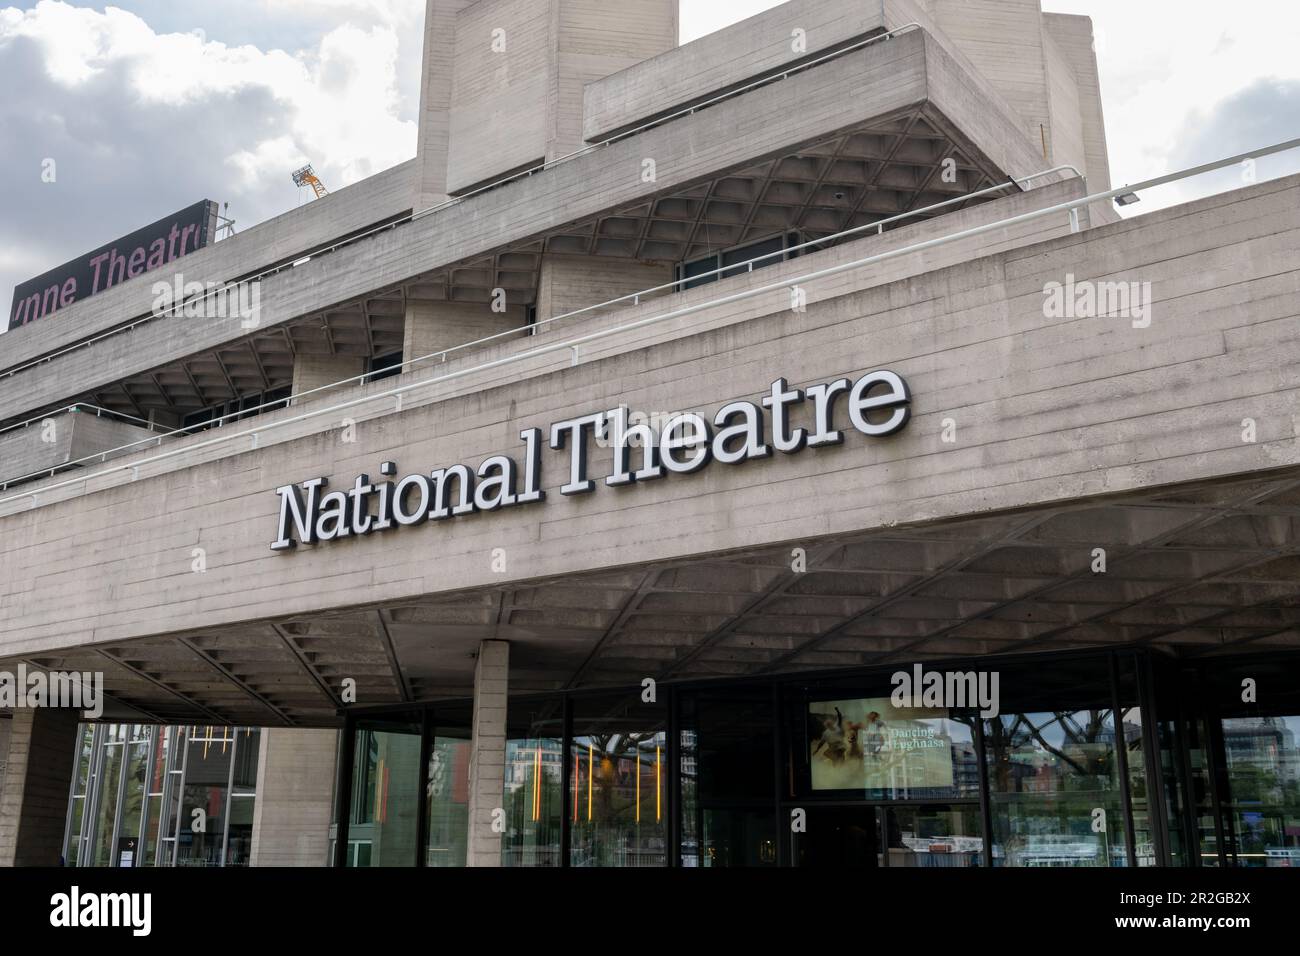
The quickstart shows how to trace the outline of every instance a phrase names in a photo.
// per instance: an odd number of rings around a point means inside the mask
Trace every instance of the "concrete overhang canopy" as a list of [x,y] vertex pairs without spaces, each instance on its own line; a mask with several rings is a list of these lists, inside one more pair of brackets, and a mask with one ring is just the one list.
[[[942,659],[1106,647],[1143,647],[1176,656],[1209,656],[1300,649],[1300,474],[1293,468],[1268,476],[1185,485],[911,527],[801,541],[808,569],[791,567],[791,544],[442,595],[422,602],[369,607],[27,657],[28,666],[60,670],[103,670],[110,699],[105,719],[304,726],[335,725],[344,679],[355,680],[359,703],[374,706],[469,696],[476,649],[485,638],[511,642],[511,693],[589,686],[637,685],[646,677],[683,680],[817,671]],[[1106,549],[1106,571],[1096,571],[1096,548]]]

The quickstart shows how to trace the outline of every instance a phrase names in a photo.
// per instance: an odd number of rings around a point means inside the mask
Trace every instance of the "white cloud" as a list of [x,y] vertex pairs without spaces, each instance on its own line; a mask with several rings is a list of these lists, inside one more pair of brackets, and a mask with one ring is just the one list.
[[[288,175],[299,164],[311,161],[328,188],[337,189],[414,156],[416,139],[414,111],[404,107],[399,68],[413,0],[335,0],[330,5],[339,16],[355,11],[360,22],[330,21],[311,47],[290,52],[244,44],[231,46],[198,32],[156,32],[142,17],[112,6],[99,11],[54,0],[43,0],[30,10],[0,9],[0,85],[24,94],[0,99],[0,175],[0,296],[33,273],[204,197],[226,201],[243,227],[290,209],[300,198]],[[58,162],[58,181],[41,183],[41,163],[48,157]]]
[[[1300,78],[1300,3],[1271,0],[1239,0],[1227,6],[1219,0],[1041,0],[1045,12],[1080,14],[1092,18],[1096,39],[1112,177],[1115,183],[1136,182],[1182,168],[1188,140],[1200,138],[1201,124],[1230,119],[1219,107],[1263,81]],[[776,6],[780,0],[681,0],[681,38],[683,43]],[[1223,188],[1222,181],[1206,178],[1154,189],[1137,209],[1147,211]],[[1276,123],[1255,126],[1262,139],[1244,148],[1300,137],[1300,130]],[[1287,159],[1260,165],[1261,176],[1300,170],[1300,158],[1290,153]],[[1235,150],[1224,149],[1197,159],[1202,163]],[[1285,124],[1287,111],[1278,111],[1279,123]]]

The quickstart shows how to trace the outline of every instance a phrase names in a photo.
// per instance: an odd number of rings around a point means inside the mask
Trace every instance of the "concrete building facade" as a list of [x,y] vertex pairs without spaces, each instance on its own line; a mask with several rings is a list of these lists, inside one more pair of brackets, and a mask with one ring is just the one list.
[[[1129,219],[1115,211],[1090,21],[1041,11],[1038,0],[794,0],[682,46],[675,0],[428,0],[416,158],[185,257],[186,280],[257,283],[256,315],[154,314],[149,283],[128,281],[0,339],[0,669],[103,674],[106,722],[262,728],[249,861],[255,865],[1240,865],[1300,862],[1293,730],[1300,729],[1300,462],[1296,322],[1300,179],[1277,179]],[[65,825],[77,714],[13,708],[0,796],[0,862],[46,861]],[[897,700],[895,677],[970,674],[971,697]],[[1274,766],[1234,756],[1245,738],[1283,741]],[[1266,813],[1246,812],[1243,794],[1263,792]]]

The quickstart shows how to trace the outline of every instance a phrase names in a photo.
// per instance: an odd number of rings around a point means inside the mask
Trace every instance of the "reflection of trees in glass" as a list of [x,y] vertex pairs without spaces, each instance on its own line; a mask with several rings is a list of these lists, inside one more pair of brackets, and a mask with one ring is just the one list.
[[592,733],[574,739],[574,769],[571,813],[574,821],[573,861],[575,865],[621,866],[665,865],[666,779],[661,731]]
[[[1016,785],[1027,776],[1018,770],[1026,765],[1014,759],[1015,754],[1034,754],[1035,747],[1056,759],[1055,776],[1049,782],[1059,785],[1049,789],[1069,789],[1070,784],[1089,784],[1085,778],[1101,777],[1111,781],[1115,777],[1113,740],[1114,735],[1110,709],[1098,710],[1006,715],[986,721],[986,746],[995,759],[991,772],[994,776],[994,789],[1012,793],[1023,788]],[[1058,728],[1063,741],[1058,745],[1048,740],[1047,731]]]
[[[657,786],[655,745],[661,739],[658,732],[642,733],[619,733],[590,735],[580,739],[578,755],[584,782],[594,766],[594,786],[591,793],[591,819],[612,821],[628,814],[635,821],[637,803],[654,797]],[[580,818],[583,812],[580,794]],[[636,775],[639,768],[640,774],[639,783]],[[662,746],[658,757],[662,760]]]
[[[1002,862],[1019,866],[1102,866],[1123,862],[1123,820],[1120,810],[1114,723],[1110,709],[1007,714],[984,723],[993,798],[994,826]],[[1106,831],[1094,830],[1095,811],[1101,809],[1105,815]]]

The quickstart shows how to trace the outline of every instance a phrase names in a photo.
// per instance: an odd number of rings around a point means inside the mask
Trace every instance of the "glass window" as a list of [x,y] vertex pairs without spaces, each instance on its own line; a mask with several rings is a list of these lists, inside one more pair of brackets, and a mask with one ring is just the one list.
[[66,858],[66,865],[75,867],[79,863],[82,840],[82,830],[88,790],[90,783],[90,772],[93,753],[94,725],[82,724],[79,729],[77,758],[72,799],[69,810],[68,839]]
[[914,807],[895,806],[887,809],[886,854],[885,865],[909,867],[973,867],[982,865],[984,849],[978,805],[923,805]]
[[408,719],[362,720],[357,725],[354,756],[352,814],[348,835],[350,856],[356,866],[415,866],[416,857],[420,788],[421,719],[415,714]]
[[[744,263],[764,257],[759,261],[753,263],[753,269],[765,268],[793,257],[796,253],[783,253],[788,246],[800,244],[798,233],[789,233],[694,259],[678,266],[679,291],[691,289],[750,271],[750,267]],[[735,265],[732,269],[724,268]]]
[[145,797],[146,776],[148,771],[149,745],[147,737],[142,737],[127,745],[125,776],[120,827],[114,858],[111,865],[132,867],[142,865],[139,841]]
[[767,867],[777,865],[777,843],[776,820],[772,809],[747,809],[735,807],[701,809],[700,828],[703,834],[702,851],[698,865],[709,867]]
[[121,742],[120,727],[107,727],[105,734],[106,741],[102,749],[99,772],[97,777],[95,799],[99,804],[94,819],[94,853],[89,863],[95,866],[110,866],[113,859],[113,842],[125,744]]
[[[777,236],[773,238],[721,253],[720,267],[724,267],[746,262],[764,256],[768,257],[752,264],[754,269],[764,268],[782,261],[783,257],[777,254],[785,248],[785,236]],[[720,274],[725,278],[742,274],[749,270],[748,266],[742,265],[732,269],[728,269]]]
[[1300,867],[1300,715],[1229,717],[1222,720],[1223,745],[1230,806],[1225,808],[1235,840],[1235,865],[1249,867]]
[[717,281],[717,275],[712,273],[719,268],[718,257],[714,254],[683,264],[680,268],[681,288],[685,290],[712,283]]
[[560,698],[512,700],[508,704],[504,786],[504,807],[506,811],[506,830],[502,838],[502,866],[557,867],[561,861],[561,817],[564,807],[563,762],[563,704]]
[[167,775],[167,764],[173,731],[170,727],[155,727],[151,744],[153,758],[145,805],[145,823],[140,865],[156,863],[160,836],[164,785]]
[[574,734],[571,749],[573,767],[570,780],[571,844],[571,866],[615,866],[622,867],[665,866],[667,862],[667,823],[666,708],[661,704],[643,702],[639,691],[617,696],[578,697],[574,699]]
[[253,822],[256,794],[256,786],[260,754],[260,730],[255,728],[245,728],[235,732],[236,739],[225,856],[223,866],[248,866],[251,853]]
[[222,865],[228,810],[229,783],[235,731],[228,727],[205,726],[193,728],[189,737],[184,768],[184,785],[181,793],[176,866],[210,867]]
[[791,833],[793,864],[798,867],[846,869],[869,868],[884,865],[880,828],[885,808],[865,804],[828,806],[813,804],[805,808],[804,830]]
[[1112,712],[1107,709],[1002,714],[985,722],[985,742],[990,782],[994,836],[993,865],[1102,867],[1126,865],[1125,833]]
[[425,850],[425,865],[429,867],[464,867],[467,859],[469,804],[469,769],[471,750],[471,730],[472,704],[438,707],[427,768],[426,792],[428,829]]
[[775,791],[774,711],[771,685],[681,693],[680,698],[680,759],[682,771],[682,866],[773,866],[777,863],[775,816],[772,808]]

